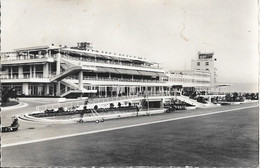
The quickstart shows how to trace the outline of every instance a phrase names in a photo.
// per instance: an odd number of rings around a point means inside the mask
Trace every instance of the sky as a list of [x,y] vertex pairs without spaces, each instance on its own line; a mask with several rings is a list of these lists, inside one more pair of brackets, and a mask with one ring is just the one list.
[[187,70],[191,68],[191,59],[196,59],[198,51],[205,52],[213,52],[216,59],[217,77],[218,83],[258,83],[258,49],[257,0],[155,0],[36,0],[1,0],[1,12],[1,45],[2,51],[11,51],[16,48],[53,44],[60,45],[75,46],[77,42],[85,41],[93,43],[93,47],[98,50],[124,54],[148,58],[146,59],[158,63],[167,70]]

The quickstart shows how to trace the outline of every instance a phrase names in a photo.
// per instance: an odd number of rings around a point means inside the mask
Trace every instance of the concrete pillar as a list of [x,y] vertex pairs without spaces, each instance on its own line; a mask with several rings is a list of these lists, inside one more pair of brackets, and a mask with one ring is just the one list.
[[48,78],[49,70],[49,64],[47,63],[43,65],[43,78]]
[[60,68],[61,60],[60,62],[61,56],[60,51],[57,55],[56,69],[56,75],[60,74]]
[[18,77],[19,79],[23,78],[23,68],[24,67],[20,66],[18,68]]
[[36,78],[36,65],[33,65],[33,77]]
[[118,98],[119,90],[119,84],[117,87],[117,94],[116,92]]
[[23,83],[22,87],[23,91],[23,94],[28,95],[29,94],[28,87],[28,83]]
[[13,77],[13,67],[11,65],[10,70],[10,76],[12,80]]
[[47,75],[51,75],[52,73],[52,66],[51,65],[53,64],[49,63],[49,74]]
[[83,90],[83,71],[80,71],[78,77],[78,82],[79,80],[78,86],[79,90]]
[[48,50],[46,50],[46,53],[44,57],[48,57]]
[[56,96],[60,96],[60,83],[61,85],[60,80],[58,83],[57,81],[56,88]]
[[174,96],[176,99],[177,93],[177,88],[174,88]]
[[162,86],[162,92],[164,95],[164,86]]
[[49,93],[49,84],[45,84],[44,87],[45,87],[44,92],[45,95],[48,95]]
[[160,104],[160,108],[163,108],[163,99],[161,99]]
[[32,78],[32,65],[30,65],[30,78]]

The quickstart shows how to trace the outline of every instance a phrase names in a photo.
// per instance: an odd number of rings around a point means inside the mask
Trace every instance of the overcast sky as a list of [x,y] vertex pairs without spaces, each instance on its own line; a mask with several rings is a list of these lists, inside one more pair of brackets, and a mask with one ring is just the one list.
[[217,60],[216,64],[219,83],[228,82],[257,82],[258,67],[257,30],[257,0],[141,0],[1,0],[2,12],[1,17],[2,25],[2,51],[10,51],[16,48],[43,45],[48,45],[53,43],[57,45],[62,44],[70,46],[76,45],[78,41],[85,41],[93,43],[94,48],[99,50],[144,57],[155,62],[159,62],[166,70],[177,70],[190,69],[191,59],[197,58],[198,51],[214,51]]

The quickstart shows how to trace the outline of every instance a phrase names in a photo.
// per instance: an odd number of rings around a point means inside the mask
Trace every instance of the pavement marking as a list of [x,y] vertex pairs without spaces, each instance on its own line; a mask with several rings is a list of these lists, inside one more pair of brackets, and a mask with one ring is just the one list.
[[84,135],[92,134],[97,133],[110,131],[122,129],[134,127],[143,126],[147,125],[154,124],[171,121],[178,120],[186,119],[191,118],[210,115],[216,114],[229,112],[234,111],[251,108],[258,107],[258,105],[255,105],[253,106],[244,107],[232,109],[219,111],[209,113],[199,114],[188,116],[181,117],[168,119],[156,121],[149,122],[138,124],[123,126],[111,128],[85,132],[72,134],[59,136],[47,138],[40,139],[27,141],[20,142],[8,144],[2,144],[1,148],[14,146],[27,144],[53,140],[65,138],[77,136]]

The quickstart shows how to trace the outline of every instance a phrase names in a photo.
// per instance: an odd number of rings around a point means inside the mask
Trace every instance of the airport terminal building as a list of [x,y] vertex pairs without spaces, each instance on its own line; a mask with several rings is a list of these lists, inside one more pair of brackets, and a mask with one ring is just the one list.
[[74,47],[60,46],[50,45],[16,49],[11,52],[1,52],[1,76],[2,88],[13,88],[17,91],[18,95],[33,96],[48,96],[71,97],[78,97],[82,96],[93,97],[106,97],[129,96],[156,94],[160,94],[171,95],[177,92],[181,93],[182,90],[189,89],[210,91],[212,83],[211,72],[206,70],[198,69],[193,69],[188,71],[166,72],[157,64],[147,60],[145,58],[109,52],[94,50],[91,43],[83,42]]

